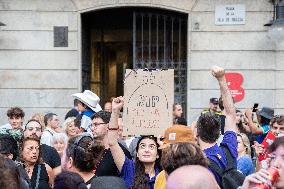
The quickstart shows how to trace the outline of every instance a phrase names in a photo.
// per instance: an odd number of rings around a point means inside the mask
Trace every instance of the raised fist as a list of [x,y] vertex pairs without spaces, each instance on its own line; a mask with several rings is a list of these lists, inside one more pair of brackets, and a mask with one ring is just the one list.
[[218,79],[219,79],[225,76],[225,70],[222,68],[217,66],[213,66],[211,69],[212,75]]
[[120,97],[114,98],[112,102],[112,111],[120,111],[122,108],[124,103],[124,99],[121,95]]

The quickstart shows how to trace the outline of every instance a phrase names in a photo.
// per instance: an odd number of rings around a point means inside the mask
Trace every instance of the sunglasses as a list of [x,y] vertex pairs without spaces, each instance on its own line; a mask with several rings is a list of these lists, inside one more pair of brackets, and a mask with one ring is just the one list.
[[39,127],[31,127],[27,126],[26,129],[26,130],[31,131],[33,131],[35,128],[36,133],[37,132],[41,131],[41,128]]

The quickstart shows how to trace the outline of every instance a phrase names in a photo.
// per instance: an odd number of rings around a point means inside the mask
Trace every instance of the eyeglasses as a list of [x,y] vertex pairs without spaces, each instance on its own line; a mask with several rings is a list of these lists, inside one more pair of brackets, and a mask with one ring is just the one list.
[[106,123],[93,123],[91,124],[95,127],[99,127],[97,126],[104,124],[108,124]]
[[27,125],[26,129],[29,131],[33,131],[35,128],[36,133],[37,132],[41,131],[41,128],[39,127],[28,127]]

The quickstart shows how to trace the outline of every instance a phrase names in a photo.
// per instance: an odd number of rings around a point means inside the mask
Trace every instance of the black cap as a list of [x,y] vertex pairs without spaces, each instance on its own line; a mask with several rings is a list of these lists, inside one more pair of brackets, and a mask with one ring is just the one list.
[[218,98],[210,98],[210,103],[216,104],[220,103],[219,102]]

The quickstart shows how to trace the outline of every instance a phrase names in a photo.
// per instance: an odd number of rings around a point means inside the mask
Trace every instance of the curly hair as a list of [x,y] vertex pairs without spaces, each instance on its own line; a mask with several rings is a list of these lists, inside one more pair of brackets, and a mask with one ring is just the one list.
[[202,114],[201,115],[198,120],[197,123],[197,133],[201,140],[205,142],[212,143],[216,142],[219,137],[220,133],[220,127],[221,123],[220,118],[216,115],[209,112],[208,113]]
[[62,125],[63,132],[64,130],[67,135],[68,126],[72,125],[73,123],[75,126],[75,121],[76,117],[68,117],[64,122]]
[[38,143],[39,147],[39,155],[37,160],[36,163],[37,164],[43,163],[42,157],[41,150],[40,140],[38,136],[34,134],[35,135],[32,135],[23,139],[20,145],[20,157],[21,161],[25,162],[23,161],[25,161],[23,158],[23,153],[22,153],[26,142],[29,141],[34,141]]
[[[132,187],[130,188],[135,189],[144,189],[148,188],[148,177],[146,176],[145,169],[143,162],[142,163],[136,155],[135,162],[135,168],[134,183]],[[151,135],[147,135],[149,136],[143,136],[138,140],[136,148],[136,152],[138,152],[139,146],[139,145],[143,139],[150,139],[154,141],[157,147],[159,146],[157,142],[157,139]],[[159,158],[156,159],[155,164],[155,169],[157,169],[161,170],[160,162],[161,152],[158,148],[157,150],[157,154],[159,155]]]
[[274,123],[277,123],[279,125],[283,125],[284,123],[284,115],[278,115],[274,116],[270,121],[270,125],[269,123],[270,127],[273,126]]
[[80,171],[83,172],[89,172],[93,170],[99,161],[103,153],[104,149],[104,147],[100,140],[95,139],[95,140],[90,137],[83,134],[69,139],[68,144],[66,150],[66,154],[67,158],[72,157],[74,166]]
[[196,144],[188,142],[180,142],[182,143],[171,144],[169,147],[162,150],[161,165],[163,169],[168,173],[166,174],[170,174],[175,170],[180,167],[187,165],[200,165],[206,167],[208,167],[208,161],[203,152]]
[[7,112],[7,116],[10,118],[15,117],[19,118],[23,118],[25,115],[24,111],[20,108],[18,107],[14,107],[10,108]]
[[82,177],[77,173],[73,172],[64,171],[62,172],[56,176],[54,181],[54,185],[53,189],[87,189],[87,187]]

